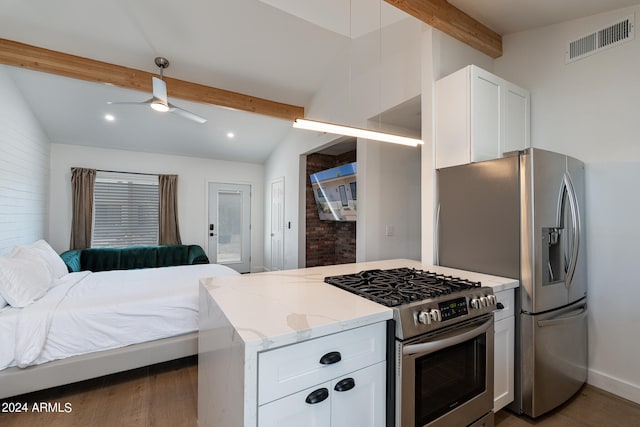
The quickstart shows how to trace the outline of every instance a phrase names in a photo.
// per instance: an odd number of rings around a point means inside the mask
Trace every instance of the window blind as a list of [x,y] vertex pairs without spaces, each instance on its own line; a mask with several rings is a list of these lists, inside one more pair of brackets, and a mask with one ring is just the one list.
[[158,227],[159,191],[158,179],[157,175],[142,175],[112,172],[100,172],[96,173],[96,179],[94,191],[94,222],[92,240],[92,247],[150,245],[158,245]]

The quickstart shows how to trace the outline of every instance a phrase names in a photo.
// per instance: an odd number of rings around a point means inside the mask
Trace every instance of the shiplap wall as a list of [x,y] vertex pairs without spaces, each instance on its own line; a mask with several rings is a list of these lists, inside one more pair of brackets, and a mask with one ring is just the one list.
[[39,239],[46,239],[48,234],[48,202],[50,167],[50,143],[22,96],[11,79],[8,68],[0,65],[0,255],[9,252],[15,245],[31,243]]

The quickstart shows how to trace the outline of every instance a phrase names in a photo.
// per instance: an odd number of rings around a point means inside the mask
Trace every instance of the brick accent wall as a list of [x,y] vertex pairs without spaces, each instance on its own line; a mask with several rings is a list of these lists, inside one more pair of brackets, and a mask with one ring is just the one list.
[[315,153],[307,156],[306,181],[306,267],[351,263],[356,261],[356,222],[323,221],[319,219],[309,175],[326,169],[356,161],[356,152],[352,151],[338,156],[333,156]]

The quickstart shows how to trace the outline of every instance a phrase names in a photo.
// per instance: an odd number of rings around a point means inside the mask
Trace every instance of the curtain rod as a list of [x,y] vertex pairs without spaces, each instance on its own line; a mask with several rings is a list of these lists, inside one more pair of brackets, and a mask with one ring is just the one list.
[[155,176],[159,176],[160,174],[143,173],[137,172],[133,172],[119,171],[109,170],[97,169],[95,170],[99,172],[116,173],[130,174],[137,175]]

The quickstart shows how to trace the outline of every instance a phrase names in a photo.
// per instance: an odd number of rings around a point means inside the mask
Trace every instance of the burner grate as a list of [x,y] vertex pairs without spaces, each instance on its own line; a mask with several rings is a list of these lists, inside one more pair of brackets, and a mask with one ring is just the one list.
[[391,307],[446,295],[465,290],[481,287],[481,283],[427,271],[409,268],[396,268],[387,270],[366,270],[355,274],[326,277],[325,282],[384,305]]

